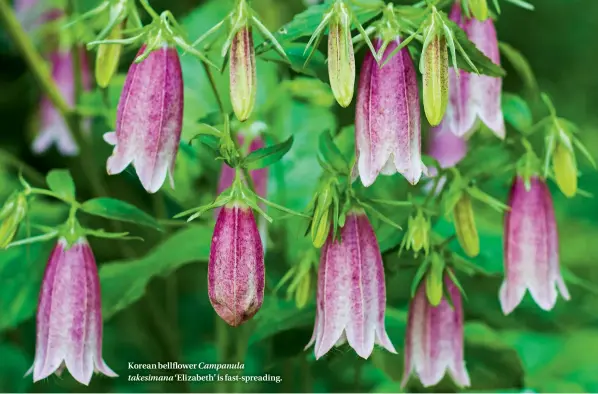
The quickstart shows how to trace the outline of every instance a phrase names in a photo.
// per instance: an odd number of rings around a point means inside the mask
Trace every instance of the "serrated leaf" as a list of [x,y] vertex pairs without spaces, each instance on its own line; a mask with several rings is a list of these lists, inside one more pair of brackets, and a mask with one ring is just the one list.
[[251,170],[263,168],[277,162],[291,149],[293,142],[293,135],[285,141],[279,144],[259,149],[252,152],[245,158],[244,165],[247,169]]
[[[502,77],[506,75],[505,70],[500,66],[496,64],[477,48],[473,42],[469,40],[466,33],[456,24],[443,15],[443,22],[450,28],[454,35],[456,45],[461,47],[471,62],[480,74],[496,77]],[[470,72],[475,72],[475,71],[462,55],[457,56],[457,63],[460,69]]]
[[141,298],[145,292],[145,288],[153,277],[160,276],[165,277],[185,264],[194,262],[207,261],[209,257],[212,231],[211,227],[191,225],[187,228],[176,233],[166,240],[140,259],[132,260],[118,261],[102,265],[99,272],[102,292],[103,317],[108,320],[113,315]]
[[75,185],[73,180],[69,171],[64,169],[56,169],[49,172],[46,178],[49,189],[63,199],[69,201],[73,201],[75,198]]
[[332,137],[329,131],[326,131],[320,134],[319,143],[319,149],[322,156],[326,163],[330,165],[337,171],[342,174],[345,174],[349,172],[349,166],[347,162],[339,149],[334,142]]
[[161,231],[162,229],[157,220],[148,214],[136,207],[123,201],[111,198],[101,197],[86,201],[81,207],[81,210],[89,214],[115,220],[131,222],[137,224],[154,228]]
[[511,93],[504,93],[502,97],[502,108],[505,121],[516,129],[521,132],[526,132],[533,124],[533,118],[531,110],[526,101],[519,96]]

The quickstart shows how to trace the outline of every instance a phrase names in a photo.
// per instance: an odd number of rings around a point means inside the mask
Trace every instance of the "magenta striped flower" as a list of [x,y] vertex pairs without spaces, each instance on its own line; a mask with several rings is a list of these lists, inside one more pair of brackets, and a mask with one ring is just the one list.
[[421,284],[412,301],[409,309],[407,330],[405,340],[405,357],[402,387],[406,385],[412,373],[415,373],[424,387],[434,386],[440,382],[447,370],[455,383],[462,387],[470,386],[470,379],[465,366],[463,347],[463,315],[461,295],[458,289],[445,273],[444,281],[446,290],[450,295],[453,307],[444,297],[436,308],[430,304],[426,295],[425,283]]
[[499,297],[504,314],[509,314],[520,304],[527,289],[540,309],[550,310],[555,306],[558,293],[566,300],[570,300],[570,295],[561,275],[559,265],[558,234],[551,194],[545,182],[537,177],[531,177],[530,182],[531,189],[526,190],[524,178],[517,176],[513,183],[509,201],[510,211],[506,213],[505,222],[504,251],[505,278],[500,290]]
[[[40,105],[41,119],[41,127],[32,145],[32,149],[35,153],[40,154],[46,152],[54,143],[61,155],[68,156],[74,156],[79,153],[79,149],[67,125],[59,111],[55,108],[50,99],[45,95],[41,101]],[[75,105],[75,77],[73,67],[73,59],[71,50],[60,50],[50,54],[49,60],[51,64],[52,73],[52,77],[67,104],[71,106]],[[91,77],[86,54],[84,50],[80,50],[80,62],[83,88],[88,91],[91,87]],[[83,122],[84,131],[89,132],[89,123]]]
[[224,206],[218,216],[212,239],[208,269],[208,292],[211,303],[217,314],[231,326],[237,326],[252,318],[259,310],[263,302],[265,279],[264,254],[262,244],[253,213],[249,207],[240,202],[233,202]]
[[[461,71],[459,77],[451,67],[449,79],[450,100],[446,116],[450,125],[450,130],[458,136],[466,136],[477,129],[478,121],[482,122],[496,134],[499,138],[504,139],[505,135],[505,127],[501,104],[502,79],[483,75],[471,74]],[[462,13],[458,2],[455,2],[449,17],[458,24],[466,32],[469,39],[489,58],[496,64],[500,64],[500,55],[495,27],[493,21],[489,18],[482,22],[475,18],[467,19]]]
[[93,253],[86,239],[82,237],[70,246],[64,238],[59,239],[50,257],[42,283],[37,314],[37,331],[35,361],[27,374],[33,372],[33,381],[39,381],[55,373],[59,376],[66,366],[74,379],[88,386],[94,371],[112,377],[117,376],[106,364],[102,358],[102,324],[100,287],[97,268]]
[[[115,146],[113,154],[107,161],[107,172],[111,175],[121,173],[128,165],[132,163],[143,186],[149,193],[154,193],[162,187],[168,171],[171,185],[174,189],[173,173],[180,140],[183,116],[183,84],[180,60],[175,48],[165,45],[150,54],[146,59],[139,63],[133,63],[129,69],[117,111],[116,131],[104,135],[105,140]],[[137,55],[142,54],[147,47],[143,46]]]
[[[384,66],[380,68],[373,55],[368,51],[361,69],[355,120],[357,168],[362,182],[365,187],[372,185],[379,174],[390,175],[399,172],[412,184],[417,184],[425,168],[421,160],[421,140],[419,95],[415,68],[406,46]],[[390,53],[401,43],[398,38],[389,44],[382,59],[386,60]],[[376,39],[374,45],[378,50],[382,44],[382,39]]]
[[322,249],[318,276],[317,307],[314,331],[311,339],[306,348],[315,343],[314,356],[318,359],[325,355],[333,346],[343,344],[346,340],[361,358],[367,359],[371,354],[375,344],[379,344],[392,353],[396,352],[385,330],[384,316],[386,305],[386,297],[383,264],[381,255],[376,237],[367,217],[362,211],[352,211],[347,215],[346,222],[341,232],[341,240],[333,240],[330,235]]

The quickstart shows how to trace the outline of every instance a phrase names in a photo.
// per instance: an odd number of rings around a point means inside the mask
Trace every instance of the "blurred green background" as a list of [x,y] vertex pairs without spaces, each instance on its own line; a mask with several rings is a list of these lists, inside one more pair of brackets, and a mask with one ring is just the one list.
[[[310,242],[302,237],[306,224],[298,219],[277,220],[269,229],[266,295],[263,308],[250,323],[235,329],[224,326],[211,308],[207,295],[207,264],[213,221],[210,213],[190,226],[169,226],[161,233],[127,224],[120,228],[145,238],[144,242],[91,240],[101,274],[105,325],[103,352],[105,361],[121,376],[116,380],[96,375],[88,388],[78,384],[66,373],[33,385],[31,377],[21,378],[33,361],[35,342],[35,311],[40,283],[51,244],[38,244],[0,252],[0,392],[211,392],[215,391],[280,392],[399,392],[403,366],[403,341],[410,287],[417,261],[385,252],[388,300],[386,328],[400,355],[390,355],[376,348],[371,360],[363,361],[347,346],[334,349],[317,363],[311,350],[303,350],[311,335],[315,310],[314,274],[311,303],[300,311],[280,290],[274,295],[273,288],[287,270],[303,258]],[[477,206],[482,253],[475,261],[484,272],[472,276],[458,275],[467,293],[465,358],[472,382],[471,391],[506,392],[598,392],[598,268],[594,260],[598,252],[598,205],[593,198],[579,197],[568,201],[551,183],[560,231],[561,264],[573,298],[569,303],[560,299],[552,312],[541,311],[529,298],[509,317],[502,316],[497,297],[502,275],[502,217]],[[499,39],[522,51],[531,63],[541,88],[551,96],[561,116],[576,122],[582,130],[580,137],[594,156],[598,158],[598,82],[598,48],[595,43],[597,0],[542,0],[533,2],[537,9],[532,13],[501,1],[503,11],[497,24]],[[343,110],[331,101],[329,89],[325,84],[299,76],[271,62],[259,61],[258,115],[269,125],[272,141],[295,135],[295,145],[286,157],[270,169],[269,199],[293,209],[302,210],[309,201],[320,172],[315,155],[318,136],[324,130],[338,130],[353,123],[354,108]],[[37,126],[36,115],[40,94],[38,86],[4,31],[0,31],[0,195],[4,198],[17,187],[16,170],[23,162],[29,167],[24,176],[37,184],[51,168],[69,168],[75,177],[80,201],[93,197],[85,172],[77,158],[67,160],[54,151],[35,157],[28,148]],[[110,196],[123,199],[164,220],[181,211],[213,199],[220,166],[202,146],[183,144],[177,161],[176,192],[165,186],[159,194],[150,197],[142,190],[132,171],[105,179]],[[245,362],[244,375],[281,376],[281,383],[224,384],[200,382],[130,382],[129,374],[174,374],[169,370],[131,371],[127,363],[169,362]],[[182,57],[185,86],[185,119],[183,139],[187,141],[197,132],[197,122],[216,111],[216,104],[200,62],[188,55]],[[171,9],[193,40],[224,16],[231,5],[227,1],[153,0],[156,10]],[[254,0],[253,5],[273,32],[305,7],[299,0]],[[127,67],[137,50],[127,50],[120,64],[122,73],[106,92],[86,95],[81,106],[100,113],[106,104],[113,115]],[[52,201],[38,200],[30,217],[32,223],[54,226],[66,218],[66,207]],[[92,138],[96,168],[102,175],[111,149],[100,136],[113,127],[110,121],[96,116]],[[598,174],[580,157],[580,188],[594,195],[598,194]],[[399,176],[378,181],[375,190],[389,190],[393,198],[403,198],[409,190]],[[374,222],[383,250],[393,249],[401,239],[394,230]],[[521,94],[523,83],[508,63],[505,91]],[[509,176],[495,180],[486,190],[501,200],[506,198]],[[109,221],[81,217],[88,226],[112,229]],[[431,391],[458,391],[448,378]],[[226,74],[216,79],[228,107]],[[407,391],[426,391],[412,378]],[[437,231],[450,233],[450,224],[440,220]],[[350,141],[350,129],[344,128],[340,139]],[[400,222],[403,213],[388,211],[388,215]],[[315,68],[324,66],[323,59],[315,57]],[[536,120],[545,115],[538,106]],[[95,2],[80,1],[83,8]],[[198,370],[187,373],[216,373]]]

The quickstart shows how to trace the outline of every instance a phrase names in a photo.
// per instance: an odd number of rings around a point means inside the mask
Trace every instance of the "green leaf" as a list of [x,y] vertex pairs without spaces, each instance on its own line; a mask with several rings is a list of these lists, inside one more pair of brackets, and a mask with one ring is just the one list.
[[[473,42],[469,40],[466,33],[456,24],[443,15],[443,20],[449,27],[452,30],[457,46],[460,46],[476,68],[480,74],[496,77],[502,77],[506,75],[505,70],[500,66],[496,64],[477,48]],[[475,72],[475,70],[469,65],[461,53],[457,58],[457,65],[462,69],[469,72]]]
[[502,97],[502,108],[504,117],[507,123],[508,123],[520,132],[526,132],[533,124],[533,118],[531,110],[526,101],[517,95],[509,93],[504,93]]
[[325,131],[320,134],[319,143],[319,149],[321,154],[325,161],[329,164],[337,171],[342,174],[346,174],[349,173],[349,166],[343,155],[339,149],[334,142],[332,137],[329,131]]
[[263,168],[268,166],[281,160],[284,156],[291,148],[293,144],[293,136],[290,136],[287,140],[279,144],[259,149],[252,152],[245,158],[244,165],[247,169],[251,170]]
[[294,71],[324,80],[327,80],[328,75],[328,71],[326,63],[326,56],[321,51],[317,50],[314,51],[308,64],[306,66],[307,54],[305,51],[305,45],[301,43],[289,43],[284,45],[287,56],[287,60],[283,58],[275,52],[270,52],[261,56],[263,60],[289,65]]
[[307,328],[313,325],[315,317],[315,304],[313,303],[300,310],[296,308],[294,300],[289,301],[277,299],[275,296],[266,296],[262,307],[259,313],[254,318],[256,325],[250,338],[249,344],[259,342],[283,331],[301,327]]
[[114,262],[102,265],[99,272],[102,292],[102,302],[104,318],[107,319],[142,297],[149,282],[153,277],[160,276],[165,277],[182,266],[194,262],[204,262],[209,259],[212,231],[212,227],[190,225],[189,227],[176,233],[152,250],[146,255],[139,259]]
[[116,199],[104,197],[101,197],[89,200],[82,204],[81,209],[85,212],[92,215],[104,217],[110,219],[132,222],[137,224],[154,228],[158,230],[163,230],[156,219],[138,208],[128,203]]
[[75,198],[75,185],[73,180],[68,170],[61,169],[57,169],[49,172],[46,178],[46,181],[50,189],[61,198],[68,201],[73,201]]

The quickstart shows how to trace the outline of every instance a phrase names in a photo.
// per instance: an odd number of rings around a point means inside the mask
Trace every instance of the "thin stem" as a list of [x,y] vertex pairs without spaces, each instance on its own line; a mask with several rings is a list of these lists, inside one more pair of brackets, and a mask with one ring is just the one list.
[[0,149],[0,162],[5,164],[10,165],[21,171],[23,175],[27,178],[31,180],[35,183],[41,185],[45,185],[45,177],[34,168],[30,166],[26,163],[22,161],[17,157],[3,149]]
[[[228,327],[224,321],[220,317],[216,317],[215,324],[216,335],[218,362],[223,364],[227,362],[228,356],[228,348],[229,344]],[[223,393],[227,393],[227,382],[220,382],[217,386],[217,391]]]
[[7,32],[23,56],[29,67],[52,103],[65,119],[68,119],[72,109],[62,96],[58,87],[52,78],[46,62],[35,48],[32,42],[18,20],[7,0],[0,0],[0,19],[5,26]]
[[226,114],[221,96],[220,95],[217,88],[214,76],[209,66],[205,61],[201,60],[202,66],[203,66],[209,81],[212,90],[218,105],[219,109],[219,110],[223,116]]

